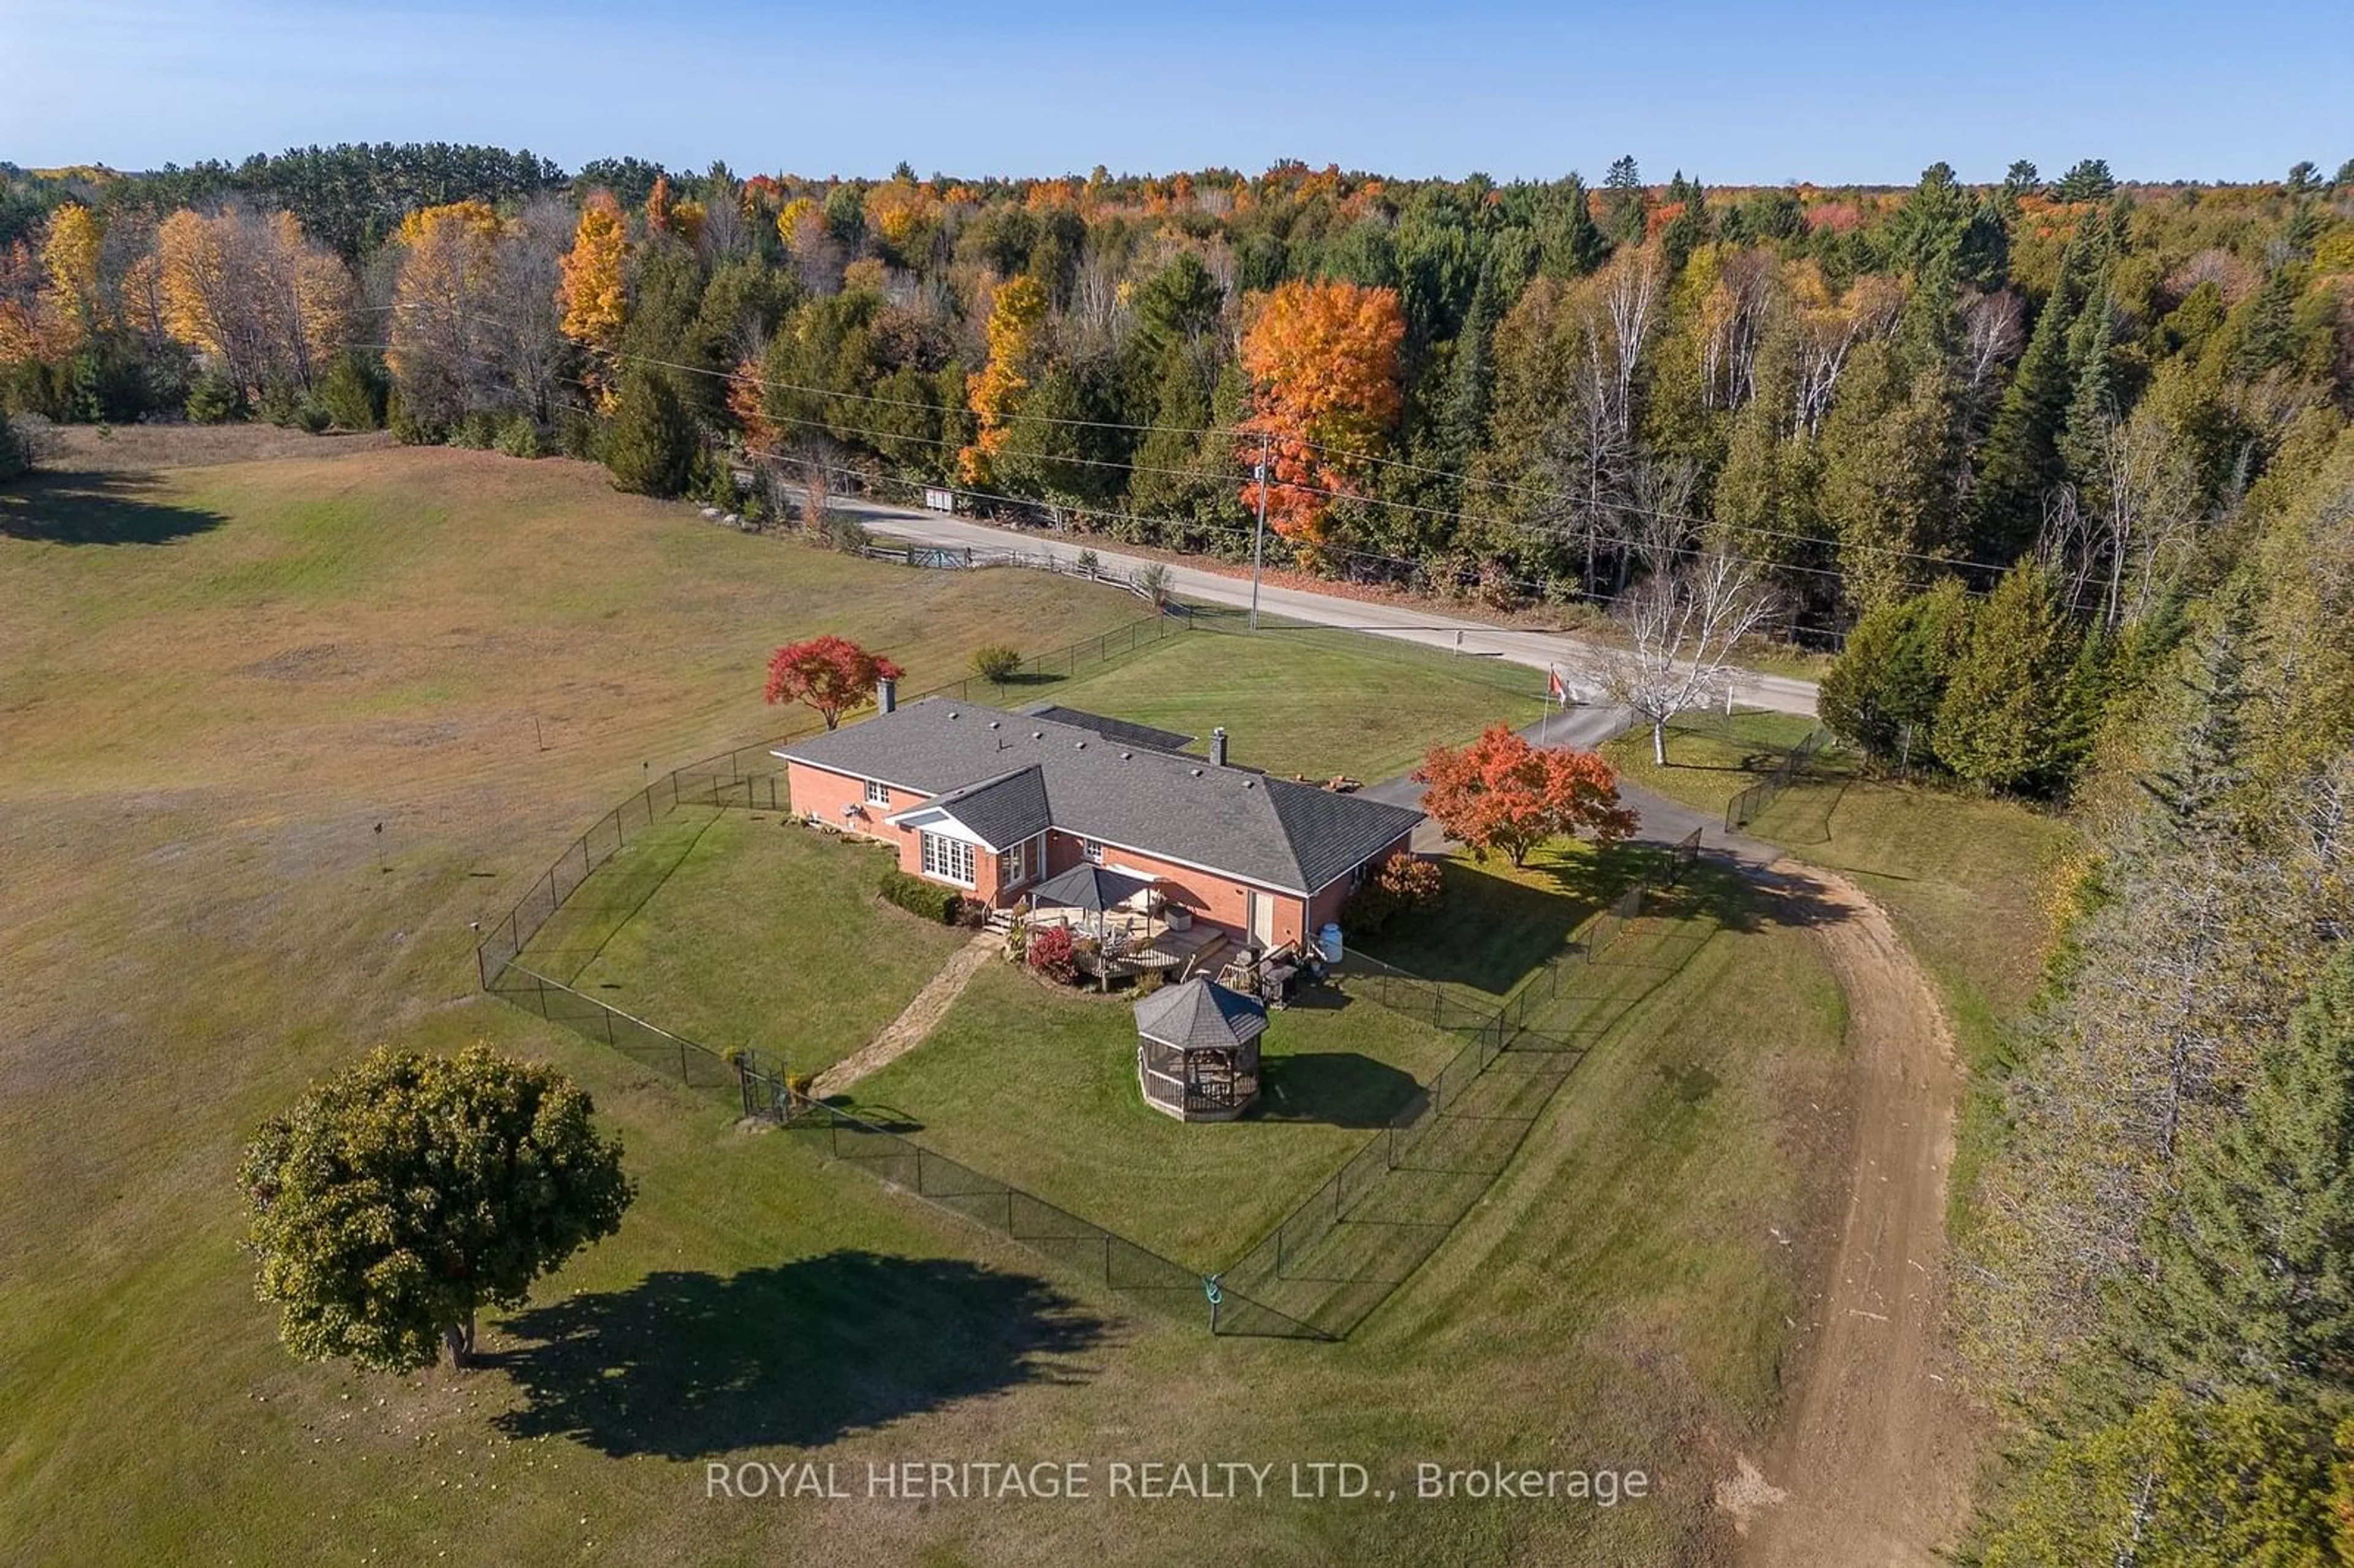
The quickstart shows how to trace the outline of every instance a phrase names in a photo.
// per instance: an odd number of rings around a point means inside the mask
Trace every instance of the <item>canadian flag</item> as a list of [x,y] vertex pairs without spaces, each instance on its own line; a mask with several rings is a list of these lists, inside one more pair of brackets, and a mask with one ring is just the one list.
[[1565,705],[1568,700],[1567,689],[1557,669],[1548,665],[1547,698]]

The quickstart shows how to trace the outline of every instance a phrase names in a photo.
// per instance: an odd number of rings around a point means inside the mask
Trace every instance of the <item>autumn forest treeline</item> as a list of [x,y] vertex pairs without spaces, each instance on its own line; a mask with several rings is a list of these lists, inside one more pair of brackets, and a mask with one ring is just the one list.
[[1659,552],[1702,535],[1772,568],[1792,631],[1823,635],[1952,576],[1974,594],[2032,555],[2064,614],[2114,630],[2150,612],[2304,416],[2341,407],[2354,383],[2354,187],[2303,166],[2277,185],[2134,189],[2089,160],[2048,184],[2022,163],[1999,186],[1966,187],[1940,164],[1910,191],[1651,185],[1623,158],[1602,183],[1395,182],[1294,164],[1147,178],[848,181],[673,175],[630,159],[564,172],[530,154],[437,146],[326,149],[139,176],[10,175],[0,207],[0,359],[9,408],[58,418],[261,418],[318,425],[389,420],[403,437],[604,456],[634,489],[725,491],[728,456],[961,484],[981,504],[1040,510],[1121,538],[1234,556],[1248,546],[1252,464],[1267,459],[1279,555],[1313,571],[1513,603],[1617,595]]

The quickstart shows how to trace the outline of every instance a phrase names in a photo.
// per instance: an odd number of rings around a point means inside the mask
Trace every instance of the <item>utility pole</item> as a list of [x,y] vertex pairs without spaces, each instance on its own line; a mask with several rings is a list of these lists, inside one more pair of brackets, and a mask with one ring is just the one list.
[[1269,435],[1263,430],[1258,461],[1255,471],[1257,488],[1257,520],[1254,535],[1252,584],[1248,630],[1254,633],[1258,628],[1258,606],[1264,536],[1266,525],[1269,451]]

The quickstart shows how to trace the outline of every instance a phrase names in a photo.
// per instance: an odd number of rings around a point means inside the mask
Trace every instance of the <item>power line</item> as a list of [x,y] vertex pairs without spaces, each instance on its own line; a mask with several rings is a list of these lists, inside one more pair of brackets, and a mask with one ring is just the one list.
[[[625,363],[805,395],[941,415],[949,411],[946,405],[882,397],[775,380],[740,371],[724,371],[618,351],[611,357]],[[1577,537],[1570,532],[1321,486],[1293,483],[1286,487],[1322,496],[1483,528],[1510,530],[1533,539],[1570,544]],[[1670,558],[1700,558],[1714,553],[1771,573],[1802,575],[1844,584],[1848,575],[1837,568],[1772,560],[1717,546],[1712,549],[1687,543],[1652,548]],[[879,441],[920,445],[946,451],[962,450],[961,444],[942,439],[796,416],[763,413],[768,420],[823,431],[831,436],[858,436]],[[1211,470],[1170,468],[1071,454],[1047,460],[1064,465],[1235,484],[1242,476]],[[1835,548],[1918,561],[1946,567],[1969,567],[1999,573],[2004,567],[1878,546],[1841,544]],[[1066,428],[1193,432],[1190,428],[1135,425],[1017,414],[1006,416],[1005,423],[1034,422]],[[1312,546],[1322,553],[1386,562],[1426,573],[1427,562],[1320,542]],[[1609,512],[1708,527],[1712,520],[1659,509],[1609,502]],[[1084,503],[1072,509],[1098,517],[1210,531],[1207,524],[1144,517]],[[1828,543],[1814,536],[1784,531],[1743,529],[1755,536],[1784,538],[1813,546]],[[1051,504],[1039,498],[963,492],[975,497],[1014,505]],[[1473,482],[1469,477],[1394,460],[1373,459],[1376,461]],[[1543,593],[1553,585],[1539,579],[1508,577],[1503,580]],[[1265,435],[1221,426],[1201,431],[1202,435]],[[1585,600],[1606,604],[1623,603],[1623,597],[1585,593]],[[1577,498],[1566,493],[1513,487],[1576,503]],[[492,316],[474,318],[512,332],[517,329]],[[592,385],[578,377],[561,376],[567,382],[594,391]],[[1991,590],[1964,587],[1968,597],[1987,598]],[[2094,607],[2077,601],[2069,607],[2078,613],[2090,613]],[[388,353],[388,344],[346,344]],[[369,308],[377,313],[407,308],[394,304]],[[901,475],[893,475],[899,482],[917,482]],[[768,453],[772,458],[791,458],[791,454]],[[1313,450],[1331,450],[1310,442]]]
[[[1288,443],[1318,453],[1454,481],[1462,485],[1532,496],[1575,507],[1705,529],[1721,524],[1723,520],[1625,501],[1592,502],[1571,492],[1474,475],[1294,438]],[[612,358],[628,363],[799,395],[938,415],[948,411],[948,406],[840,390],[780,380],[743,370],[724,370],[613,350]],[[1828,541],[1817,535],[1743,524],[1743,535],[1914,562],[1943,568],[1978,571],[1999,576],[2009,568],[2000,564],[1865,543]],[[1565,539],[1573,536],[1561,531],[1331,487],[1282,481],[1284,489],[1408,513],[1522,531],[1534,537]],[[1266,437],[1267,432],[1238,426],[1179,427],[1067,418],[1015,411],[995,417],[1001,425],[1039,424],[1056,428],[1233,438]],[[1055,461],[1225,482],[1237,482],[1243,476],[1235,472],[1158,468],[1111,460],[1068,456]],[[1772,570],[1802,572],[1844,580],[1844,573],[1739,555],[1739,558]],[[924,438],[833,427],[894,440],[920,440]],[[519,329],[489,317],[478,317],[514,333]],[[379,312],[405,309],[397,303],[370,309]]]

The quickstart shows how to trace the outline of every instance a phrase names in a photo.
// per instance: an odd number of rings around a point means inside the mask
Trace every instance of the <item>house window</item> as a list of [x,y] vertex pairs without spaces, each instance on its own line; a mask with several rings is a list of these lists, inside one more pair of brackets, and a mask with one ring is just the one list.
[[1083,860],[1090,863],[1101,864],[1104,847],[1100,842],[1090,839],[1081,839],[1080,843],[1080,853]]
[[1014,886],[1027,880],[1030,844],[1028,840],[1015,844],[999,855],[998,883],[1002,888]]
[[975,885],[973,846],[970,843],[927,832],[921,835],[921,865],[926,875],[968,886]]
[[886,785],[874,780],[867,780],[864,785],[864,800],[868,805],[887,807],[890,803],[890,790]]

